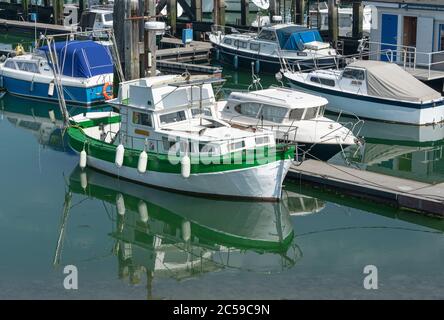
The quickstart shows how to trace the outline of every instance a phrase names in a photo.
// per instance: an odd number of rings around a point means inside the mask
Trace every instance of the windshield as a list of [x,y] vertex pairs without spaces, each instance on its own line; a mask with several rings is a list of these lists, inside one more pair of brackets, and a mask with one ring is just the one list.
[[105,14],[104,17],[104,21],[106,22],[113,21],[113,14],[111,13],[107,13],[109,14]]

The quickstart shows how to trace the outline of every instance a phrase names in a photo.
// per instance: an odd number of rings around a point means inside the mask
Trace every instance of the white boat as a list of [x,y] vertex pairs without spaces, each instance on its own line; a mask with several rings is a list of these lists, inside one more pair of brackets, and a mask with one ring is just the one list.
[[444,121],[444,99],[439,92],[432,89],[395,64],[387,62],[362,60],[351,63],[342,70],[316,70],[305,73],[298,71],[286,70],[283,74],[290,86],[307,92],[325,97],[329,103],[327,108],[333,112],[350,114],[363,118],[399,123],[419,125],[435,124]]
[[182,192],[207,195],[270,200],[277,200],[281,198],[282,184],[295,153],[294,147],[285,145],[276,145],[272,132],[259,130],[252,132],[233,128],[218,118],[215,109],[216,102],[211,82],[208,77],[192,78],[185,76],[168,75],[134,80],[120,83],[118,98],[109,101],[110,104],[120,109],[120,115],[115,113],[91,113],[75,116],[71,120],[74,125],[68,129],[70,147],[80,154],[80,163],[131,180],[150,185]]
[[285,88],[271,88],[250,92],[232,92],[226,101],[218,102],[219,116],[225,121],[238,127],[247,128],[264,128],[273,131],[277,140],[296,143],[300,154],[306,153],[307,157],[326,161],[345,148],[351,145],[360,143],[351,130],[353,125],[348,128],[333,120],[324,117],[324,111],[328,101],[324,98]]
[[[60,79],[63,87],[65,100],[69,103],[87,105],[103,102],[110,91],[113,81],[113,60],[108,47],[90,40],[75,40],[71,41],[56,42],[52,50],[56,53],[61,74]],[[10,93],[31,98],[36,98],[46,100],[58,101],[58,93],[56,89],[54,74],[49,54],[49,46],[44,46],[34,53],[26,53],[7,58],[0,66],[0,86]]]
[[[241,10],[241,1],[239,0],[225,0],[225,11],[228,12],[240,12]],[[214,0],[202,0],[202,12],[205,13],[212,13],[214,9]],[[258,6],[253,2],[249,2],[249,12],[258,12],[259,10]],[[269,2],[266,0],[262,0],[262,2]]]
[[216,26],[210,34],[209,38],[215,49],[217,58],[224,62],[232,65],[236,68],[242,66],[250,68],[253,62],[257,73],[261,71],[266,71],[275,73],[281,69],[283,61],[290,66],[298,64],[302,68],[312,68],[316,65],[322,67],[335,65],[340,56],[332,46],[328,43],[324,42],[318,30],[294,24],[278,24],[261,28],[259,33],[255,32],[241,33],[237,32],[228,34]]
[[[338,26],[339,36],[348,37],[352,37],[353,11],[352,7],[338,7]],[[322,30],[328,30],[328,6],[326,2],[319,2],[319,10],[316,4],[310,6],[309,13],[310,21],[310,25],[314,27],[318,27],[318,14],[320,18],[319,29]],[[364,6],[363,13],[363,36],[369,36],[370,34],[372,19],[372,6]]]

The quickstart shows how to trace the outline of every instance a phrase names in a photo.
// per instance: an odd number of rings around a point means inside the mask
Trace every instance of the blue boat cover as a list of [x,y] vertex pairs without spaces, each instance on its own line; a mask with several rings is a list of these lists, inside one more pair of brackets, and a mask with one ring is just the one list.
[[323,40],[318,30],[316,29],[309,29],[304,27],[296,26],[293,26],[280,29],[276,31],[281,49],[286,50],[296,50],[298,51],[303,50],[305,43],[316,41],[322,42]]
[[[57,53],[57,57],[60,69],[63,75],[73,77],[89,78],[95,76],[104,74],[113,73],[113,61],[110,52],[108,48],[100,44],[90,40],[76,40],[72,41],[56,42],[51,48]],[[49,62],[49,50],[48,46],[44,46],[39,49],[46,53]]]

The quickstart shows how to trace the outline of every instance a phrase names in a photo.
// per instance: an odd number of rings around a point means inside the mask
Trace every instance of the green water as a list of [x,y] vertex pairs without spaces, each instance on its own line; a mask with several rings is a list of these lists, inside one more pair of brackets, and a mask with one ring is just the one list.
[[[442,266],[444,262],[444,220],[422,217],[412,213],[401,212],[379,205],[313,189],[301,187],[298,183],[285,182],[284,199],[278,204],[208,200],[161,191],[126,182],[91,170],[81,171],[77,168],[78,158],[67,146],[60,122],[52,123],[49,119],[49,111],[54,110],[58,118],[57,105],[27,100],[7,95],[0,102],[0,166],[1,170],[0,191],[0,298],[50,298],[73,299],[87,298],[136,299],[222,299],[243,298],[247,299],[366,298],[444,298]],[[226,69],[227,89],[246,89],[250,80],[249,72],[235,73]],[[363,286],[365,265],[374,265],[378,268],[379,286],[378,290],[366,290]],[[78,290],[65,290],[63,269],[69,264],[78,268]],[[440,180],[439,169],[436,165],[426,179]],[[261,75],[263,86],[274,83],[274,77]],[[412,165],[411,175],[424,176]],[[70,108],[71,114],[85,110]],[[387,168],[377,164],[367,168]]]

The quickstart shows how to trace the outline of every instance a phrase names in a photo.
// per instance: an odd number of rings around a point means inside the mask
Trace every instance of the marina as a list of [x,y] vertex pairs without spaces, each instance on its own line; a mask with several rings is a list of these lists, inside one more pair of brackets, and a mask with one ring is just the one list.
[[[444,4],[431,4],[432,9],[417,1],[330,1],[243,0],[239,3],[226,0],[79,2],[68,3],[54,0],[27,6],[0,2],[10,14],[0,13],[0,88],[0,146],[4,151],[0,189],[0,239],[10,244],[1,248],[0,272],[0,299],[269,299],[443,299],[442,248],[444,225],[444,110],[441,39]],[[66,290],[62,284],[65,265],[75,265],[80,272],[79,290]],[[370,264],[380,269],[379,290],[363,288],[363,269]]]

